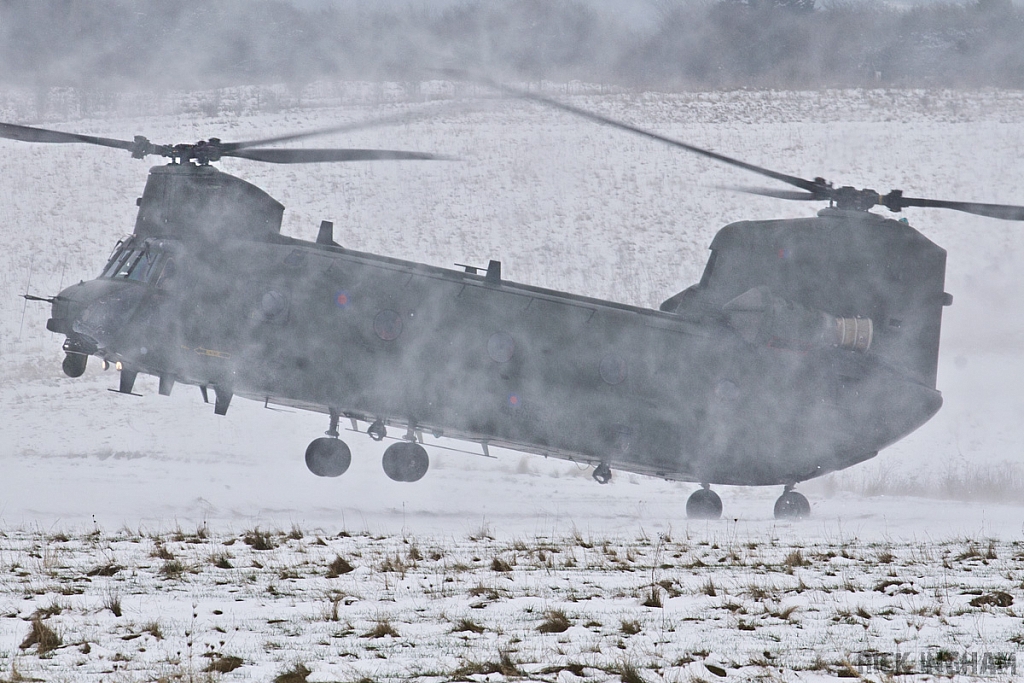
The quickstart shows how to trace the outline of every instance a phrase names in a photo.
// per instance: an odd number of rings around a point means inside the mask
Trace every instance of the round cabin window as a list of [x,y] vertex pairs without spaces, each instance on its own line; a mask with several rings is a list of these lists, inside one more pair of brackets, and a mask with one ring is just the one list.
[[402,332],[403,326],[401,317],[397,312],[390,310],[382,310],[375,316],[373,327],[376,334],[379,338],[385,341],[392,341],[398,338]]
[[261,301],[261,311],[264,319],[271,321],[277,321],[284,317],[287,312],[288,306],[288,301],[283,293],[272,290],[265,293]]
[[487,351],[490,358],[497,363],[507,363],[512,357],[515,350],[515,342],[512,336],[506,332],[496,332],[489,338],[487,346]]
[[600,375],[603,381],[610,385],[617,385],[623,382],[627,376],[627,363],[622,357],[616,354],[607,354],[601,361],[599,367]]

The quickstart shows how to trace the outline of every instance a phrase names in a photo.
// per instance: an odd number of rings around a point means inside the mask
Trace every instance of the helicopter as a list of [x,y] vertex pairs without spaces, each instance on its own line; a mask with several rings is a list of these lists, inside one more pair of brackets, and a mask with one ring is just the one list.
[[532,93],[511,92],[517,96],[791,185],[799,191],[742,187],[741,191],[785,199],[829,203],[813,218],[733,222],[716,233],[701,281],[668,298],[655,310],[507,281],[499,262],[449,269],[352,250],[335,242],[332,223],[324,221],[314,242],[281,235],[282,205],[258,187],[210,165],[227,156],[278,164],[365,161],[438,161],[446,156],[397,150],[274,148],[269,145],[352,129],[344,126],[250,141],[160,145],[140,135],[129,141],[2,123],[0,137],[35,143],[81,143],[125,150],[137,159],[160,155],[170,162],[150,169],[132,235],[118,243],[97,278],[67,287],[54,297],[25,296],[52,305],[48,330],[65,336],[63,372],[79,378],[93,355],[119,371],[118,392],[132,395],[139,373],[158,377],[160,395],[169,395],[177,384],[196,386],[217,415],[226,415],[234,396],[327,414],[329,429],[306,447],[305,463],[314,476],[340,477],[351,464],[351,450],[339,436],[342,418],[375,441],[392,440],[381,456],[384,473],[395,482],[418,482],[430,468],[424,433],[478,444],[483,453],[501,447],[589,464],[598,483],[610,482],[613,469],[701,485],[685,503],[689,518],[720,518],[723,504],[711,485],[783,486],[773,511],[777,518],[806,517],[811,507],[796,484],[865,461],[928,421],[943,404],[936,382],[942,309],[953,301],[944,290],[946,252],[907,223],[878,216],[870,208],[940,207],[1008,220],[1024,220],[1024,207],[912,198],[895,189],[887,195],[779,173]]

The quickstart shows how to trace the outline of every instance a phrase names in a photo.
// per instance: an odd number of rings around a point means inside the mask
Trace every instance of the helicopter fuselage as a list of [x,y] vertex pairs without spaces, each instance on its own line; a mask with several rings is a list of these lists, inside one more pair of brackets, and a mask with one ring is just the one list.
[[[67,334],[69,353],[98,355],[126,372],[156,375],[165,394],[175,382],[211,388],[223,413],[233,395],[405,428],[412,439],[424,432],[667,478],[706,483],[758,485],[795,483],[863,461],[926,422],[941,406],[935,375],[945,253],[907,225],[859,212],[824,212],[819,218],[738,224],[722,229],[702,282],[652,310],[505,281],[496,262],[484,273],[439,268],[345,249],[328,239],[311,242],[279,236],[280,213],[259,189],[218,171],[192,172],[186,166],[154,168],[133,238],[118,248],[100,278],[64,290],[54,303],[51,329]],[[240,222],[230,206],[190,205],[188,221],[172,215],[164,197],[179,183],[227,185],[253,218]],[[796,266],[787,250],[814,234],[828,236]],[[812,263],[831,270],[841,283],[821,281]],[[214,224],[226,215],[234,224],[232,231]]]

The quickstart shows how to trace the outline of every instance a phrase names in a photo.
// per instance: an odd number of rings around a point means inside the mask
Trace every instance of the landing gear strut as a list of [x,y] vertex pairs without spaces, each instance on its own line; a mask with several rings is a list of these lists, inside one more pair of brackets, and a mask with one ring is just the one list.
[[603,484],[609,483],[612,477],[612,473],[610,467],[605,463],[600,463],[593,471],[592,476],[598,483]]
[[776,519],[787,519],[804,518],[810,516],[810,506],[808,501],[804,495],[792,490],[794,485],[790,484],[785,487],[784,492],[776,502],[774,508],[774,515]]
[[330,425],[325,437],[319,438],[310,443],[306,450],[305,461],[308,468],[313,474],[323,477],[336,477],[341,475],[349,468],[351,461],[351,452],[346,443],[338,438],[339,434],[338,428],[340,416],[337,410],[329,407]]
[[422,445],[412,441],[402,441],[391,445],[384,452],[382,462],[383,468],[387,476],[394,481],[405,482],[415,482],[422,478],[427,472],[429,465],[429,457]]
[[686,509],[687,517],[691,519],[719,519],[723,510],[722,502],[719,496],[710,489],[710,484],[704,483],[700,489],[691,494],[686,504]]
[[387,430],[385,424],[381,419],[376,419],[367,429],[367,434],[375,441],[380,442],[387,436]]

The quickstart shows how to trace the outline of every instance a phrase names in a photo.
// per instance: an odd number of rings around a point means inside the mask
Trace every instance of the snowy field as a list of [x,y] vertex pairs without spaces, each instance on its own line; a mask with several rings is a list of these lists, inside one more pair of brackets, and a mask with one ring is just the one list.
[[[188,386],[161,398],[153,378],[139,378],[136,397],[111,394],[118,378],[94,365],[77,381],[61,374],[61,339],[45,331],[48,306],[24,303],[19,294],[54,295],[64,284],[96,276],[116,240],[130,231],[148,165],[113,149],[4,142],[0,142],[0,454],[5,474],[0,499],[0,676],[64,680],[268,680],[287,671],[312,681],[489,679],[591,680],[820,680],[855,674],[883,680],[897,661],[938,674],[960,671],[1006,679],[1024,636],[1024,514],[1024,359],[1024,237],[1021,225],[930,209],[908,212],[911,223],[949,251],[947,286],[955,305],[945,310],[939,383],[946,405],[928,425],[865,464],[799,488],[812,500],[812,519],[778,524],[770,515],[778,490],[721,488],[726,513],[719,522],[686,522],[683,503],[694,487],[621,474],[599,487],[584,468],[496,450],[492,459],[433,448],[429,475],[415,485],[391,482],[380,469],[380,448],[364,435],[348,434],[354,465],[340,480],[317,480],[301,463],[305,445],[327,428],[326,418],[239,401],[221,418]],[[717,186],[758,183],[740,172],[531,105],[476,99],[464,103],[352,98],[266,113],[248,105],[192,107],[164,115],[34,120],[16,97],[0,98],[0,119],[126,139],[141,133],[156,142],[247,139],[405,112],[430,113],[403,125],[310,142],[310,146],[388,147],[452,155],[457,161],[290,166],[226,159],[220,167],[257,184],[286,205],[284,233],[312,240],[321,219],[334,220],[336,239],[345,246],[443,266],[500,259],[508,279],[651,307],[697,280],[716,229],[738,219],[810,216],[810,205],[723,193]],[[809,93],[596,94],[592,89],[572,102],[781,172],[941,199],[1024,203],[1024,95],[1013,92],[854,91]],[[25,644],[36,623],[54,630],[62,645]],[[329,566],[339,556],[354,569],[328,579]],[[254,550],[255,531],[267,532],[272,550]]]

